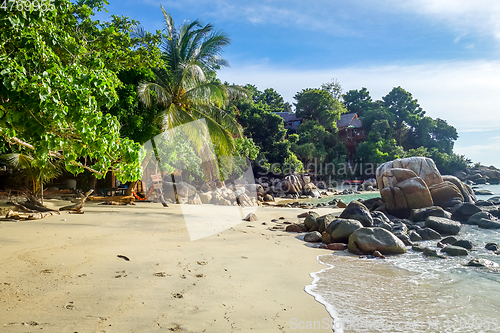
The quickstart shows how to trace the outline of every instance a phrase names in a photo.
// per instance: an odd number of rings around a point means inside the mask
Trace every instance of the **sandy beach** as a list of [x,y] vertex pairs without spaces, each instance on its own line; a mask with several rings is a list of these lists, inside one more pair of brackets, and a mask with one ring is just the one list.
[[[211,236],[191,241],[180,206],[174,205],[164,209],[160,204],[140,203],[134,206],[105,206],[87,202],[84,215],[63,213],[42,220],[11,222],[0,221],[0,331],[5,332],[186,332],[296,332],[292,323],[325,320],[330,317],[326,309],[303,289],[313,281],[309,274],[326,268],[316,260],[317,256],[332,251],[308,247],[303,241],[295,238],[299,235],[272,228],[281,225],[270,221],[284,216],[284,221],[297,222],[302,209],[259,207],[256,212],[259,220],[253,222],[235,221],[235,226]],[[318,208],[317,213],[322,214],[338,211],[330,208]],[[56,208],[68,203],[54,200],[48,203]],[[193,214],[203,214],[204,205]]]

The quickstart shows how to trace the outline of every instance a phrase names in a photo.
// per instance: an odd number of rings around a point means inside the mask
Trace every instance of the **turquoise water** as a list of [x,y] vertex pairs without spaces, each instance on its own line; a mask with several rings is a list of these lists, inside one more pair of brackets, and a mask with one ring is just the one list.
[[[385,260],[375,259],[361,259],[346,252],[335,252],[331,255],[318,256],[319,261],[327,266],[324,270],[310,275],[315,279],[305,290],[326,306],[334,321],[330,327],[323,326],[323,331],[352,332],[500,332],[500,272],[498,268],[489,269],[463,266],[473,258],[484,258],[500,264],[500,256],[483,248],[487,242],[500,243],[500,230],[481,230],[477,226],[463,225],[457,238],[471,240],[475,245],[468,257],[451,257],[447,259],[427,258],[409,248],[406,254],[390,257]],[[492,190],[496,195],[500,195],[500,185],[485,185],[480,188]],[[423,241],[421,245],[436,248],[437,241]],[[492,196],[478,196],[478,199],[484,200]]]

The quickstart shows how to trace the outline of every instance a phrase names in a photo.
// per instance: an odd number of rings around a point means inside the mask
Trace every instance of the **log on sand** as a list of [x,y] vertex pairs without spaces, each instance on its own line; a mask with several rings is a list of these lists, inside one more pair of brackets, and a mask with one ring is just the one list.
[[135,197],[133,196],[105,196],[107,197],[101,196],[91,196],[93,197],[89,197],[88,200],[93,201],[105,201],[124,202],[129,203],[135,201]]

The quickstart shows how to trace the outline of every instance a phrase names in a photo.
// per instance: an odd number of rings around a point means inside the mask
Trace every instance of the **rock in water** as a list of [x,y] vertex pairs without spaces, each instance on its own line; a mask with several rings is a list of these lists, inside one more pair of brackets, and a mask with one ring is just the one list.
[[471,260],[470,260],[466,266],[480,267],[491,268],[495,268],[500,266],[496,263],[489,260],[484,259],[480,258],[475,258]]
[[451,245],[447,245],[449,246],[444,247],[441,251],[446,253],[451,256],[464,256],[468,255],[468,251],[465,248],[457,246]]
[[344,210],[339,217],[343,219],[354,219],[359,221],[364,227],[368,227],[373,226],[373,219],[367,207],[361,203],[357,201],[351,201],[347,207]]
[[476,213],[468,218],[467,223],[467,224],[476,225],[480,225],[478,224],[483,223],[485,222],[481,220],[484,220],[491,221],[495,219],[493,215],[487,212],[481,212],[483,211]]
[[356,254],[371,254],[375,251],[378,251],[383,254],[401,254],[406,252],[406,247],[403,242],[390,232],[382,228],[377,227],[369,228],[364,227],[356,230],[349,238],[348,248],[349,252]]
[[496,243],[487,243],[485,247],[485,249],[492,251],[498,251],[500,250],[500,246]]
[[462,203],[464,204],[460,204],[453,208],[452,217],[453,220],[455,220],[459,221],[463,223],[466,223],[469,218],[470,217],[475,214],[482,211],[481,210],[481,209],[473,204],[474,203]]
[[471,241],[467,240],[459,240],[455,242],[450,245],[462,247],[468,250],[471,250],[473,247],[473,243]]
[[425,220],[425,226],[445,235],[456,235],[459,233],[461,225],[459,222],[454,221],[450,219],[438,217],[430,216]]
[[451,236],[449,236],[444,238],[439,242],[443,244],[447,244],[454,245],[452,244],[458,241],[455,237]]
[[427,248],[423,248],[423,255],[429,257],[435,257],[439,258],[446,259],[446,256],[440,254],[439,255],[435,249],[431,249],[426,247]]
[[313,242],[313,243],[317,242],[321,242],[322,238],[322,235],[317,231],[307,233],[304,237],[304,241],[309,242]]
[[414,222],[425,221],[426,218],[430,216],[449,218],[451,217],[451,214],[447,212],[442,208],[437,206],[432,206],[430,207],[423,208],[417,209],[413,209],[411,212],[410,216],[410,220]]
[[258,221],[258,220],[257,216],[253,213],[249,213],[244,219],[246,221]]
[[442,238],[440,234],[432,229],[428,228],[422,228],[424,229],[419,229],[415,231],[422,237],[422,240],[431,240],[440,239]]

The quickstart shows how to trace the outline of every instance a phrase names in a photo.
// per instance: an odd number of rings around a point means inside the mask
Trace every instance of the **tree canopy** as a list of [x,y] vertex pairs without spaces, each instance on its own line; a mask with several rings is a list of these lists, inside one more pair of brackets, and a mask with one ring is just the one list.
[[160,60],[155,47],[159,36],[147,33],[141,38],[133,38],[130,33],[136,22],[123,17],[113,16],[111,23],[92,20],[92,14],[103,7],[104,1],[80,1],[73,3],[68,0],[55,0],[55,11],[0,11],[0,133],[7,141],[31,149],[36,162],[42,166],[49,162],[49,157],[55,157],[61,160],[69,172],[78,173],[88,169],[101,176],[112,168],[121,180],[136,179],[140,173],[138,154],[140,146],[129,139],[120,137],[119,124],[114,116],[101,112],[100,108],[110,108],[117,100],[117,89],[121,84],[115,72],[120,70],[144,66],[155,66]]

